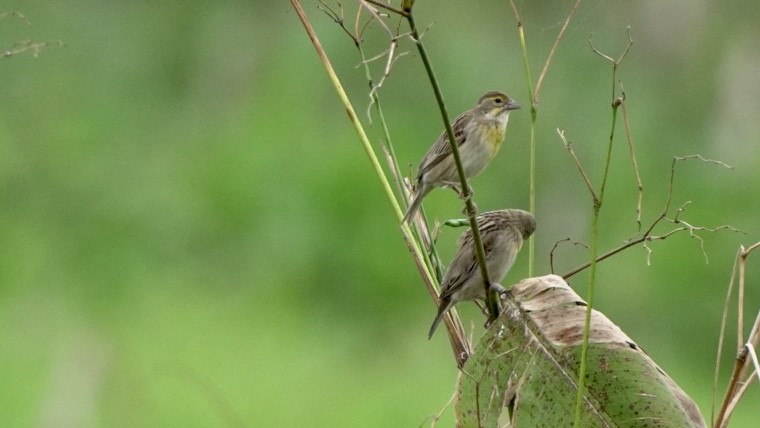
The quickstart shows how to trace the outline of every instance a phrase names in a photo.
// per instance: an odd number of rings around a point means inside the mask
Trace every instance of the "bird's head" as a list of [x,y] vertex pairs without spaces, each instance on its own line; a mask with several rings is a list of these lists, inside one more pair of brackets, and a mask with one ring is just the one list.
[[482,95],[478,102],[478,110],[487,117],[491,119],[495,119],[513,110],[520,109],[520,105],[506,94],[496,91],[492,91]]

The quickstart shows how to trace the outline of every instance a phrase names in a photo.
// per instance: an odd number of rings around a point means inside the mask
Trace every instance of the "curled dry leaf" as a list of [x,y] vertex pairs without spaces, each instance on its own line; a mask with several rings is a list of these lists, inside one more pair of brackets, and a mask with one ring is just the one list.
[[[465,366],[458,386],[457,411],[457,426],[571,426],[575,400],[586,304],[558,275],[525,279],[511,288],[512,298],[505,300],[505,309],[495,323],[489,328]],[[583,427],[705,427],[704,421],[696,405],[664,371],[630,338],[603,314],[594,309],[591,316],[587,374],[582,423]]]

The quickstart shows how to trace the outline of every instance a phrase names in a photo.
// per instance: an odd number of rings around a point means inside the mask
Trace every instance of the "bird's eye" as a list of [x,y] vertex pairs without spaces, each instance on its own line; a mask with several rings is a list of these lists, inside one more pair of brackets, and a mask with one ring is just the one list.
[[502,104],[503,103],[503,99],[500,97],[498,97],[494,99],[494,102],[498,105]]

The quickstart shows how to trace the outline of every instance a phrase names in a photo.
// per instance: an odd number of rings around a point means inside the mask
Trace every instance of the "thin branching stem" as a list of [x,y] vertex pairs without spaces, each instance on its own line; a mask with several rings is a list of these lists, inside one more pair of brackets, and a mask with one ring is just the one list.
[[[535,137],[537,114],[536,103],[533,94],[533,85],[527,50],[524,27],[519,11],[513,0],[509,0],[517,24],[518,38],[520,45],[523,65],[528,96],[530,100],[530,111],[531,123],[529,141],[529,211],[535,214],[536,208],[536,158]],[[531,236],[528,241],[528,277],[533,276],[535,261],[535,238]]]
[[[539,102],[539,96],[542,85],[560,43],[573,18],[576,11],[580,4],[581,0],[576,1],[567,16],[562,27],[557,36],[544,64],[535,88],[533,86],[532,77],[528,58],[524,25],[518,8],[513,0],[509,0],[510,5],[517,25],[517,29],[525,75],[525,80],[527,88],[527,93],[531,103],[531,109],[530,113],[531,123],[529,141],[529,209],[532,213],[536,213],[536,191],[537,187],[536,178],[536,133],[537,109]],[[533,276],[535,265],[535,240],[532,236],[528,242],[528,276]]]
[[557,132],[563,144],[570,154],[574,160],[579,171],[592,197],[592,201],[596,204],[599,198],[592,184],[590,179],[587,174],[574,150],[573,150],[571,142],[566,138],[564,134],[564,130],[556,129]]
[[609,170],[611,163],[611,156],[617,119],[618,109],[625,99],[616,96],[616,74],[618,66],[627,54],[632,44],[629,27],[629,42],[623,52],[617,60],[613,60],[608,56],[595,49],[590,37],[588,41],[591,47],[592,51],[612,62],[612,87],[611,122],[607,149],[598,198],[593,204],[593,211],[591,228],[590,259],[590,269],[586,302],[587,306],[584,322],[584,331],[581,349],[580,365],[579,369],[574,422],[574,427],[579,428],[581,422],[583,398],[585,394],[585,385],[587,366],[587,358],[589,343],[590,323],[593,306],[597,262],[599,218],[604,199],[606,187],[608,182]]
[[641,230],[642,225],[641,221],[643,198],[643,192],[644,188],[640,174],[637,160],[635,152],[627,105],[625,101],[625,91],[621,81],[621,96],[623,100],[621,107],[623,115],[623,121],[625,126],[627,145],[628,143],[629,153],[631,160],[637,187],[638,195],[636,207],[636,214],[637,232]]
[[540,74],[533,94],[532,101],[534,105],[539,105],[539,96],[545,76],[547,75],[549,67],[556,53],[558,47],[581,2],[581,0],[576,0],[567,16],[563,25],[555,40],[542,70]]
[[365,1],[371,4],[376,6],[387,10],[397,14],[404,17],[407,17],[408,15],[407,11],[400,9],[394,7],[388,4],[380,2],[381,1],[371,0],[362,0]]
[[[743,233],[729,225],[722,225],[712,228],[691,225],[678,218],[684,211],[689,202],[678,208],[676,215],[672,218],[668,217],[674,189],[675,174],[676,166],[679,161],[694,160],[719,165],[732,170],[732,167],[720,161],[705,158],[699,155],[690,155],[674,157],[671,163],[670,174],[665,204],[663,209],[654,221],[639,235],[628,239],[622,245],[596,257],[596,261],[599,262],[637,244],[643,243],[650,255],[652,251],[647,247],[647,243],[657,240],[664,240],[679,232],[688,231],[690,235],[701,242],[702,240],[694,233],[698,231],[715,232],[722,229]],[[675,224],[684,225],[675,228],[666,233],[659,235],[653,235],[653,230],[663,220]],[[590,267],[590,261],[563,274],[562,278],[567,279]],[[569,144],[564,137],[564,133],[560,131],[560,137],[565,144]],[[580,163],[576,160],[576,164],[580,167]],[[580,173],[585,176],[585,170]],[[584,178],[589,186],[588,179]],[[703,249],[703,255],[707,257]]]
[[614,138],[614,133],[619,103],[613,103],[612,112],[611,129],[606,157],[599,195],[593,204],[593,212],[591,228],[590,255],[591,259],[589,268],[590,268],[587,297],[587,307],[584,320],[584,332],[581,350],[580,364],[578,376],[578,387],[576,401],[574,423],[574,427],[580,427],[581,422],[583,398],[585,394],[585,382],[587,367],[587,358],[589,343],[590,323],[593,304],[597,262],[599,220],[601,208],[604,200],[605,191],[611,159],[612,145]]
[[563,242],[570,242],[574,245],[583,247],[587,249],[589,248],[586,244],[571,240],[569,237],[564,239],[556,241],[553,246],[549,254],[550,271],[553,275],[555,273],[554,264],[554,255],[555,251],[559,248],[559,245]]
[[3,51],[0,51],[0,57],[8,57],[31,51],[35,59],[47,46],[65,46],[62,41],[34,42],[30,40],[26,40],[16,44],[12,47]]

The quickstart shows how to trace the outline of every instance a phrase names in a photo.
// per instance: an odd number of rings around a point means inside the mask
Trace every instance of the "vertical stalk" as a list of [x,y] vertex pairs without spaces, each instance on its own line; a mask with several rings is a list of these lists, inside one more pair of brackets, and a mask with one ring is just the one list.
[[462,164],[460,154],[438,82],[426,51],[420,39],[411,8],[411,1],[405,0],[403,9],[410,27],[412,37],[417,47],[434,91],[436,98],[445,126],[454,161],[459,175],[463,198],[465,202],[467,215],[473,234],[473,242],[475,246],[482,280],[483,278],[486,300],[486,304],[489,314],[489,321],[495,320],[499,314],[499,309],[496,294],[490,287],[490,279],[486,263],[485,253],[480,232],[477,224],[476,217],[477,212],[471,198],[472,194]]
[[[577,428],[581,427],[580,423],[582,412],[583,397],[585,393],[585,381],[587,369],[587,357],[589,344],[590,326],[590,319],[593,308],[593,304],[595,283],[598,248],[598,226],[601,208],[603,203],[606,186],[611,160],[611,154],[618,108],[622,103],[622,99],[618,98],[613,101],[612,106],[612,112],[611,127],[604,169],[599,196],[593,201],[593,214],[591,227],[591,231],[590,258],[591,256],[588,288],[586,300],[587,306],[584,321],[584,335],[581,349],[580,364],[578,378],[578,387],[577,391],[575,413],[573,426]],[[613,69],[613,83],[615,76],[614,67]]]
[[[530,138],[529,143],[530,150],[529,181],[529,211],[535,215],[536,211],[536,203],[535,199],[536,191],[536,159],[535,132],[537,117],[537,110],[536,106],[537,102],[533,95],[533,86],[530,68],[528,60],[524,29],[522,22],[518,22],[518,32],[526,78],[527,89],[529,98],[531,101],[530,109],[531,117]],[[533,276],[535,260],[535,238],[531,236],[528,242],[528,278]]]

